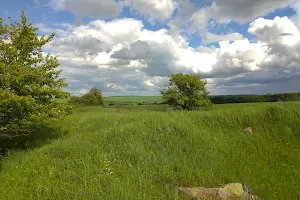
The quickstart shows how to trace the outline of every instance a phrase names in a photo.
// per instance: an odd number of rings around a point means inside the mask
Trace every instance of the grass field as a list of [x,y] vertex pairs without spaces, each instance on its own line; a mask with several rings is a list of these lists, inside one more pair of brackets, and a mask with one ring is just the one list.
[[[184,112],[166,111],[166,106],[139,106],[115,108],[107,108],[91,107],[79,108],[63,122],[54,127],[49,127],[40,132],[40,140],[33,142],[24,142],[24,146],[28,151],[13,151],[1,162],[0,181],[0,199],[143,199],[189,199],[176,190],[176,186],[192,186],[215,187],[232,182],[245,182],[252,187],[253,193],[267,200],[295,200],[300,198],[300,101],[291,103],[263,103],[215,105],[212,111],[202,112]],[[241,129],[252,125],[254,132],[252,136],[241,131]]]
[[154,102],[161,102],[162,100],[161,96],[112,96],[110,97],[105,97],[104,100],[106,104],[135,104],[145,102],[149,103]]

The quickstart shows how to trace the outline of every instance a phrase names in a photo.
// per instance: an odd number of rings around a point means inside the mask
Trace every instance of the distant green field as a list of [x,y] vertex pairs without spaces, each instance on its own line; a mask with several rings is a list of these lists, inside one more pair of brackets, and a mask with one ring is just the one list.
[[[227,183],[244,181],[251,185],[253,193],[267,200],[299,200],[300,191],[300,102],[288,103],[260,103],[215,105],[212,111],[197,112],[193,111],[167,111],[166,105],[128,106],[123,106],[111,108],[91,107],[77,108],[74,113],[55,127],[41,130],[38,134],[39,140],[21,143],[30,151],[13,151],[9,153],[8,157],[2,160],[0,168],[0,199],[10,200],[19,199],[139,199],[190,199],[177,190],[176,186],[217,187]],[[242,128],[252,126],[254,130],[253,135],[243,132]]]
[[104,100],[106,104],[135,104],[145,102],[149,103],[154,102],[161,102],[162,100],[161,96],[113,96],[111,97],[105,97]]

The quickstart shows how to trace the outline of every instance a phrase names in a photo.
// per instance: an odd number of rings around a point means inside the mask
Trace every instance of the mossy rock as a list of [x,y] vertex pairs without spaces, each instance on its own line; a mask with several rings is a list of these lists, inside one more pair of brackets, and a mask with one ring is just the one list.
[[243,188],[242,184],[238,183],[230,183],[218,188],[214,188],[194,187],[189,188],[183,187],[179,187],[178,189],[183,192],[190,196],[192,198],[199,199],[203,199],[207,200],[211,199],[216,200],[240,200],[255,199],[259,199],[259,198],[253,195],[248,195],[248,194]]

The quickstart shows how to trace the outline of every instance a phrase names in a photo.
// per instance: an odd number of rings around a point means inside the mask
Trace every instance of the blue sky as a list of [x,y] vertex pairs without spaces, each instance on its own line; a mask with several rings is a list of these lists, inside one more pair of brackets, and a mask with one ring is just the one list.
[[77,95],[83,94],[93,87],[98,87],[106,96],[115,95],[157,95],[167,84],[169,75],[176,72],[193,73],[198,74],[209,81],[207,87],[211,94],[256,94],[290,92],[299,92],[300,60],[300,2],[295,0],[263,0],[259,1],[235,0],[116,0],[1,0],[0,15],[5,19],[8,15],[14,19],[19,19],[21,9],[25,11],[26,15],[39,29],[40,34],[56,33],[55,39],[49,44],[44,47],[44,51],[49,52],[58,57],[61,64],[62,75],[70,85],[65,89]]

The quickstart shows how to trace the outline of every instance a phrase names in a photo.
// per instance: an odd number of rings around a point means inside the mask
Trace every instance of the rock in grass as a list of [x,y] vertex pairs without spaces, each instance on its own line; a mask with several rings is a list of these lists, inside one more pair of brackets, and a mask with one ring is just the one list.
[[253,195],[248,195],[248,192],[244,191],[242,184],[238,183],[230,183],[218,188],[213,188],[195,187],[189,188],[183,187],[179,187],[178,189],[193,198],[200,199],[204,199],[223,200],[240,200],[255,199],[259,199],[259,198]]
[[243,131],[250,133],[252,136],[253,132],[253,128],[251,127],[246,127],[248,128],[244,128]]

